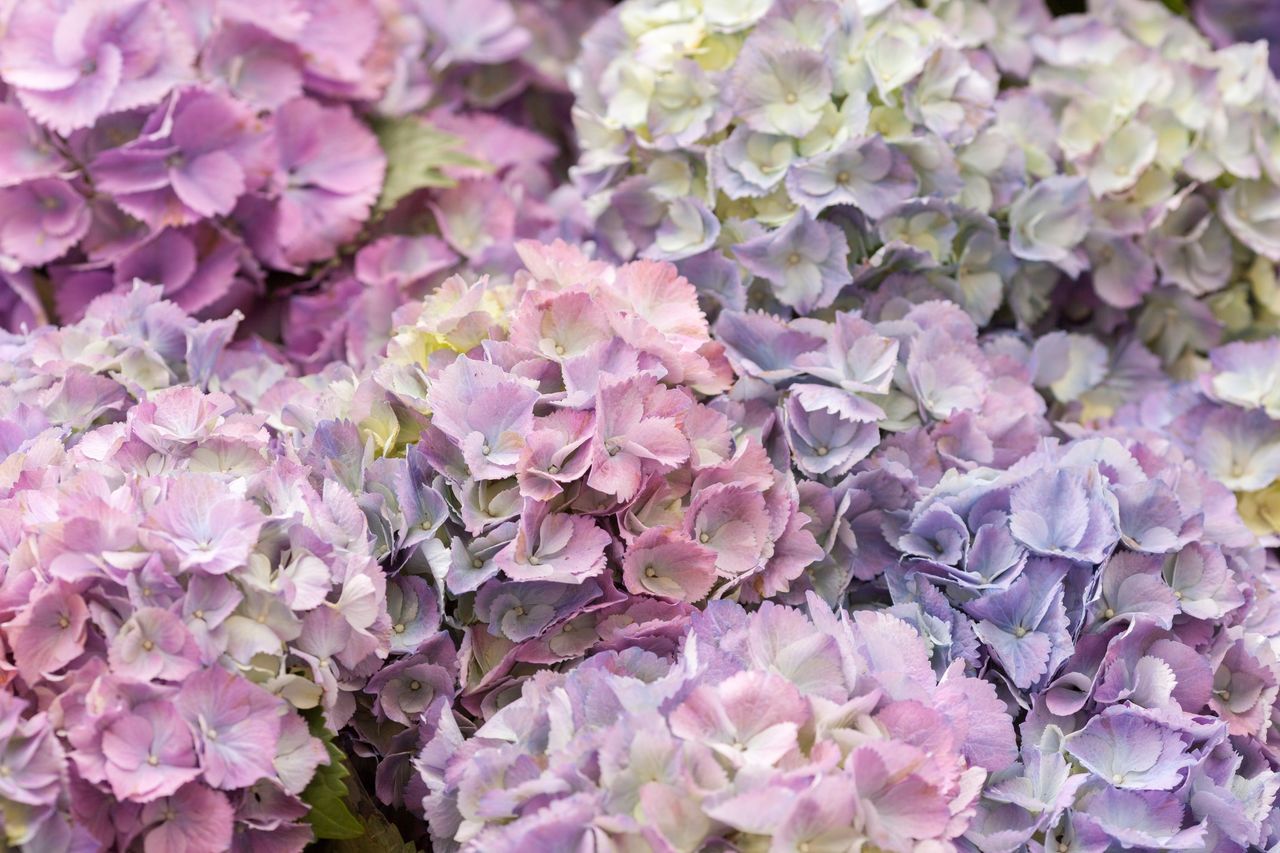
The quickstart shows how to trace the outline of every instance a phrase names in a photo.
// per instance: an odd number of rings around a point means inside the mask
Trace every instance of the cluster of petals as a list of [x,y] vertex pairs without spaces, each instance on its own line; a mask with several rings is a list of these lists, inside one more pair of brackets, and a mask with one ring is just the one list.
[[959,664],[938,675],[930,665],[926,642],[906,623],[892,615],[870,611],[834,614],[814,597],[810,614],[771,602],[750,613],[734,602],[715,602],[689,619],[679,653],[665,656],[637,649],[599,654],[566,674],[546,672],[527,680],[520,695],[466,739],[448,715],[414,762],[428,791],[424,804],[435,849],[512,851],[534,849],[698,850],[711,848],[801,850],[952,850],[972,818],[984,779],[1011,767],[1016,755],[1011,722],[991,684],[964,674]]
[[1168,437],[1114,430],[1112,435],[1087,434],[1062,444],[1050,441],[1003,472],[979,468],[945,477],[909,511],[887,513],[883,531],[901,557],[884,575],[891,611],[912,623],[930,640],[935,669],[961,661],[996,685],[1019,723],[1021,761],[989,783],[968,838],[981,850],[1016,850],[1042,834],[1050,848],[1102,850],[1113,844],[1160,849],[1222,849],[1272,843],[1274,798],[1280,785],[1271,733],[1280,685],[1280,661],[1275,654],[1274,568],[1238,515],[1231,492],[1191,460]]
[[127,848],[140,843],[147,850],[300,850],[312,837],[301,795],[319,766],[332,760],[308,724],[336,733],[352,714],[352,696],[377,669],[391,647],[386,578],[370,551],[367,523],[352,497],[306,468],[256,415],[244,412],[221,385],[218,369],[261,371],[255,359],[224,350],[239,318],[198,322],[161,297],[160,287],[138,285],[131,292],[95,298],[76,325],[0,338],[4,367],[0,412],[5,458],[0,486],[0,633],[6,660],[0,667],[0,801],[7,844],[38,850]]
[[577,70],[575,120],[584,149],[574,173],[596,218],[601,242],[623,258],[634,254],[676,261],[710,298],[735,309],[752,300],[802,314],[830,306],[856,305],[886,290],[916,301],[946,298],[964,307],[980,326],[1009,319],[1021,325],[1079,323],[1085,314],[1095,329],[1110,333],[1126,314],[1138,322],[1126,332],[1146,342],[1168,363],[1215,345],[1235,324],[1275,326],[1261,313],[1276,302],[1247,283],[1253,266],[1280,261],[1274,215],[1279,184],[1280,96],[1264,42],[1214,47],[1190,22],[1147,0],[1096,0],[1087,13],[1052,17],[1044,0],[909,2],[626,0],[591,30]]
[[[195,3],[160,0],[23,0],[0,5],[0,324],[13,330],[49,322],[74,323],[97,294],[128,291],[135,277],[163,287],[167,299],[193,315],[215,319],[240,308],[277,327],[291,356],[304,365],[371,355],[386,338],[385,317],[447,267],[503,268],[512,238],[574,228],[574,205],[552,197],[557,187],[549,168],[560,146],[530,128],[519,111],[495,112],[533,91],[556,98],[580,32],[596,7],[587,0],[520,3],[492,0],[463,7],[454,0],[201,0]],[[423,187],[399,211],[386,191],[406,170]],[[421,212],[429,206],[429,226],[443,236],[425,239]],[[546,15],[548,5],[565,6],[558,18]],[[284,310],[262,304],[284,298]]]

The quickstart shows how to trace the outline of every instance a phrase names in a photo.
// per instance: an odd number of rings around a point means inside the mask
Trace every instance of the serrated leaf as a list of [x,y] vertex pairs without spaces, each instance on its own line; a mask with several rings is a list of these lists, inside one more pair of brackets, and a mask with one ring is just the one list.
[[382,192],[375,209],[380,214],[387,212],[408,195],[422,188],[448,188],[457,183],[445,172],[448,167],[485,169],[487,164],[463,152],[465,141],[459,137],[442,131],[416,117],[403,117],[378,121],[374,127],[388,164]]
[[329,764],[320,766],[311,781],[301,795],[301,799],[310,806],[307,818],[317,839],[337,840],[360,838],[365,832],[364,824],[352,813],[347,803],[349,796],[348,786],[345,780],[350,775],[343,752],[332,743],[332,735],[322,728],[320,732],[312,732],[323,739],[330,760]]

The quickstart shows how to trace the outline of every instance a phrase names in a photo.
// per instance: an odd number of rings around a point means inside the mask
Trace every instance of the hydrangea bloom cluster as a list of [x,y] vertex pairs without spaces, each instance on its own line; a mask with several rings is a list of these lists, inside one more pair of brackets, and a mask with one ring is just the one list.
[[788,321],[762,312],[721,312],[714,330],[741,378],[724,402],[715,402],[763,442],[781,469],[794,469],[804,507],[824,553],[793,589],[770,588],[761,592],[770,596],[785,592],[794,604],[804,589],[814,589],[830,602],[838,602],[852,580],[870,581],[899,559],[881,531],[885,512],[907,509],[950,470],[1005,468],[1032,451],[1049,431],[1044,402],[1032,385],[1031,354],[1016,337],[1001,335],[981,339],[972,319],[954,303],[937,301],[904,306],[901,318],[871,323],[855,312],[837,312],[831,322],[804,317]]
[[1065,16],[1056,0],[103,0],[0,0],[0,563],[0,846],[31,850],[288,851],[335,839],[386,850],[947,851],[1280,850],[1280,562],[1280,429],[1280,92],[1247,0],[1195,2],[1180,16],[1149,0],[1096,0]]
[[888,513],[883,529],[902,557],[884,573],[893,612],[909,620],[928,638],[937,669],[962,661],[994,682],[1012,709],[1022,709],[1020,766],[997,777],[988,788],[969,838],[980,850],[1013,850],[1041,835],[1050,849],[1105,849],[1108,844],[1160,849],[1222,849],[1223,843],[1260,844],[1274,834],[1273,802],[1279,786],[1271,737],[1280,684],[1273,574],[1236,512],[1231,493],[1178,451],[1168,439],[1085,437],[1060,445],[1049,442],[1002,473],[981,468],[945,477],[908,511]]
[[1280,379],[1277,375],[1280,342],[1268,338],[1252,341],[1238,341],[1212,349],[1195,378],[1181,382],[1167,380],[1151,387],[1124,405],[1106,422],[1115,427],[1134,427],[1167,434],[1211,476],[1235,493],[1241,518],[1266,546],[1280,545],[1280,404]]
[[254,320],[255,327],[285,337],[289,353],[305,364],[376,353],[388,330],[378,321],[439,271],[466,261],[482,269],[500,262],[503,241],[573,226],[572,205],[551,203],[559,144],[528,128],[520,98],[554,98],[593,6],[588,0],[486,1],[460,15],[454,0],[286,0],[282,2],[125,0],[89,4],[60,0],[0,4],[0,276],[4,277],[0,319],[9,329],[77,320],[94,295],[128,289],[135,277],[163,286],[166,298],[191,314],[212,319],[249,306],[270,287],[275,295],[301,297]]
[[927,2],[794,0],[727,3],[627,0],[590,32],[578,71],[576,119],[584,147],[576,174],[599,214],[602,237],[620,254],[673,259],[722,303],[739,308],[752,281],[764,283],[756,295],[802,314],[884,289],[918,298],[949,298],[985,326],[1003,302],[1024,325],[1043,318],[1061,289],[1067,318],[1093,307],[1104,329],[1118,311],[1148,304],[1142,335],[1170,346],[1185,323],[1221,324],[1197,298],[1212,294],[1220,312],[1248,296],[1237,287],[1253,260],[1280,261],[1269,225],[1276,180],[1277,94],[1264,43],[1212,49],[1188,22],[1145,0],[1098,0],[1087,14],[1052,19],[1041,0]]
[[544,673],[526,682],[520,695],[465,741],[452,719],[443,715],[438,734],[415,760],[429,791],[425,804],[436,850],[616,849],[697,850],[722,845],[728,849],[843,850],[953,850],[973,815],[977,796],[988,774],[1008,769],[1016,756],[1010,720],[990,684],[966,675],[959,664],[938,675],[931,669],[926,643],[908,624],[890,614],[867,612],[835,616],[814,599],[812,616],[772,603],[751,614],[732,602],[717,602],[692,618],[680,653],[671,660],[637,649],[598,655],[566,675]]
[[949,302],[909,306],[902,319],[872,324],[854,313],[787,321],[759,312],[723,312],[712,330],[698,307],[696,290],[668,263],[642,259],[614,268],[564,244],[516,246],[527,267],[508,284],[452,278],[419,305],[402,310],[386,354],[361,375],[339,365],[312,376],[284,379],[261,390],[256,405],[291,438],[304,462],[346,486],[372,520],[378,558],[389,570],[394,662],[371,681],[354,720],[359,739],[380,762],[377,792],[387,802],[413,801],[409,759],[436,727],[422,724],[424,710],[454,702],[470,717],[486,718],[518,693],[531,672],[572,663],[596,652],[633,647],[670,654],[693,606],[727,596],[748,604],[774,598],[802,604],[808,590],[839,603],[852,582],[872,580],[898,557],[879,532],[887,512],[908,507],[949,468],[1008,465],[1032,450],[1047,431],[1043,401],[1031,385],[1026,348],[1005,337],[981,341],[971,317]]
[[329,755],[300,712],[336,733],[353,713],[353,697],[391,649],[385,575],[371,554],[367,523],[351,496],[306,468],[253,414],[241,413],[230,395],[214,389],[219,359],[245,370],[250,360],[223,351],[237,318],[199,323],[162,298],[159,287],[138,287],[128,293],[99,296],[74,326],[1,338],[0,430],[6,456],[0,481],[0,637],[7,660],[0,667],[0,799],[6,843],[41,850],[105,848],[208,851],[236,849],[299,849],[312,837],[301,795]]

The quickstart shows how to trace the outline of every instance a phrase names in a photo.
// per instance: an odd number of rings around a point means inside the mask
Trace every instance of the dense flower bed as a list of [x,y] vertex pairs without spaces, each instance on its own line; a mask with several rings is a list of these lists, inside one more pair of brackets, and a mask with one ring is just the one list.
[[1280,847],[1280,567],[1280,245],[1275,234],[1280,98],[1267,44],[1236,41],[1273,25],[1247,4],[1097,0],[1075,15],[1038,0],[197,0],[0,0],[0,764],[2,844],[23,850],[286,851],[345,841],[362,850],[961,851],[1268,850]]

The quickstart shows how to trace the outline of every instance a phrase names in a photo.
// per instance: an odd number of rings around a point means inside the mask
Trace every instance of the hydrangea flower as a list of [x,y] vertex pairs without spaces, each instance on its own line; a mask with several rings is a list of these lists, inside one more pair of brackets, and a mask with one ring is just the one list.
[[[832,305],[869,310],[886,284],[914,303],[943,297],[961,304],[981,327],[996,321],[1049,328],[1087,323],[1091,331],[1111,333],[1123,311],[1141,308],[1156,293],[1174,289],[1196,302],[1217,335],[1230,319],[1274,330],[1274,323],[1241,281],[1256,260],[1275,261],[1275,87],[1264,44],[1230,44],[1228,12],[1196,10],[1213,43],[1186,20],[1145,1],[1096,3],[1084,14],[1053,17],[1043,0],[1001,3],[881,1],[850,6],[819,0],[733,4],[626,0],[589,32],[575,75],[575,126],[584,147],[574,174],[588,201],[602,245],[619,258],[658,253],[702,285],[707,303],[739,308],[746,301],[806,314]],[[1167,341],[1160,354],[1167,364],[1219,342],[1198,337]],[[688,220],[681,240],[670,240],[670,221]]]
[[574,192],[561,188],[554,164],[563,147],[550,114],[568,118],[566,71],[596,5],[594,0],[546,0],[534,5],[495,0],[461,22],[454,3],[443,0],[306,0],[260,7],[236,1],[192,6],[151,0],[114,0],[88,8],[70,0],[41,0],[7,11],[0,46],[0,221],[0,324],[9,329],[78,321],[95,295],[128,291],[135,276],[164,287],[167,298],[189,313],[212,320],[241,309],[256,332],[283,342],[290,359],[311,370],[338,358],[363,365],[387,343],[390,313],[436,286],[452,268],[510,276],[519,264],[510,245],[515,238],[582,236],[584,218]]
[[753,614],[730,602],[717,602],[689,620],[680,650],[666,657],[636,649],[598,654],[566,674],[547,673],[526,682],[520,694],[465,742],[447,713],[414,763],[428,791],[423,803],[436,846],[514,850],[530,844],[572,848],[584,844],[692,849],[732,839],[804,849],[872,844],[885,850],[927,846],[954,847],[971,817],[974,799],[987,775],[1007,768],[1015,755],[1011,723],[989,684],[964,675],[957,665],[939,677],[930,669],[925,642],[908,624],[892,616],[868,612],[836,616],[814,599],[812,615],[769,603]]
[[[1039,833],[1070,848],[1075,839],[1170,849],[1200,846],[1207,837],[1267,838],[1276,785],[1264,723],[1274,711],[1277,662],[1270,651],[1270,586],[1266,558],[1234,510],[1230,494],[1165,436],[1116,430],[1112,436],[1085,435],[1065,443],[1046,443],[1003,471],[981,467],[942,478],[922,500],[884,528],[905,531],[896,543],[903,557],[884,571],[892,609],[930,633],[936,670],[964,661],[987,674],[1019,718],[1020,763],[989,782],[967,839],[978,849],[1018,849]],[[1244,820],[1233,823],[1194,795],[1200,778],[1242,793],[1232,807]],[[1255,763],[1231,762],[1242,754],[1258,757]]]
[[[243,372],[269,373],[275,363],[226,350],[237,319],[200,323],[162,299],[159,288],[140,285],[127,294],[108,294],[91,302],[79,324],[4,337],[5,364],[0,406],[7,475],[0,496],[6,569],[0,589],[0,634],[8,656],[0,745],[7,782],[0,785],[7,843],[33,849],[143,845],[147,848],[222,849],[238,831],[253,830],[260,843],[298,850],[312,835],[301,795],[319,766],[332,761],[301,715],[307,713],[333,736],[350,719],[357,693],[389,652],[393,628],[387,608],[385,574],[372,555],[367,525],[357,506],[302,462],[294,449],[226,392]],[[341,637],[322,661],[308,654],[325,643],[324,633]]]

